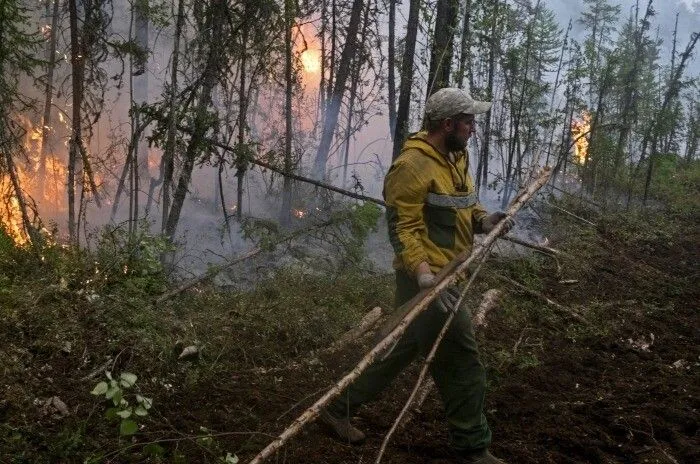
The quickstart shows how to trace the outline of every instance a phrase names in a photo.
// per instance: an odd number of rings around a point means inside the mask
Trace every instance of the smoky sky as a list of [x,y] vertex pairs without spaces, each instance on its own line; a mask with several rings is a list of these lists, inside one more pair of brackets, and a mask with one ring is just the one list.
[[[677,13],[678,15],[678,36],[677,53],[683,52],[692,32],[700,32],[700,0],[654,0],[652,4],[656,13],[651,22],[650,34],[659,36],[662,41],[660,61],[667,64],[670,60],[674,27]],[[569,19],[573,19],[572,31],[573,37],[577,40],[583,40],[585,33],[583,25],[576,23],[587,5],[581,0],[546,0],[546,6],[555,12],[559,21],[561,28],[565,29]],[[634,8],[639,4],[640,17],[644,12],[649,0],[609,0],[610,5],[620,5],[620,14],[618,23],[620,27],[634,12]],[[697,77],[700,73],[700,62],[697,58],[697,51],[694,58],[689,62],[685,77]]]

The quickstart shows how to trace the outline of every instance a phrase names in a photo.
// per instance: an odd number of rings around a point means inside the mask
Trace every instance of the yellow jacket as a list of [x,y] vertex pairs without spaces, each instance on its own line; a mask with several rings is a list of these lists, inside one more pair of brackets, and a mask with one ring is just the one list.
[[458,153],[453,164],[425,139],[427,133],[419,132],[408,139],[386,176],[383,194],[387,205],[386,214],[390,241],[395,251],[394,269],[404,269],[412,276],[421,262],[426,261],[435,273],[461,252],[472,248],[475,228],[480,229],[481,219],[487,215],[485,208],[479,203],[471,177],[468,171],[468,157],[466,151]]

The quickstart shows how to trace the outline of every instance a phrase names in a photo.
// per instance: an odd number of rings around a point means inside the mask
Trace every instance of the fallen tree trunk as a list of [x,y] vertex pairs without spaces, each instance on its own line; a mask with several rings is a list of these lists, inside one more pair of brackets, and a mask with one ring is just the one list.
[[377,306],[363,316],[359,324],[345,333],[336,341],[322,351],[322,352],[326,354],[341,350],[349,344],[368,332],[375,326],[383,314],[382,307]]
[[[395,344],[406,330],[409,324],[446,288],[456,283],[466,275],[471,264],[480,260],[484,257],[497,238],[502,232],[506,221],[502,219],[473,251],[471,256],[465,260],[463,256],[459,256],[452,261],[457,261],[453,271],[448,275],[444,276],[433,288],[419,294],[422,298],[412,307],[403,309],[403,317],[388,335],[366,354],[350,373],[343,378],[310,407],[306,410],[286,429],[282,432],[276,440],[269,444],[252,459],[250,464],[260,464],[282,447],[287,441],[298,433],[306,425],[312,422],[318,417],[320,410],[334,399],[357,378],[377,357]],[[537,178],[513,200],[506,213],[506,218],[511,218],[548,180],[551,175],[551,168],[545,167]]]

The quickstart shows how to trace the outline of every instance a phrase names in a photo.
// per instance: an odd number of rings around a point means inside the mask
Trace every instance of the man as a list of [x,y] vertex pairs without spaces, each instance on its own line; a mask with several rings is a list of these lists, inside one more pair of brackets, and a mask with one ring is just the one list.
[[[395,303],[397,307],[408,301],[420,291],[436,284],[435,275],[460,252],[472,250],[474,233],[489,233],[506,214],[500,212],[489,215],[478,202],[473,183],[468,171],[467,143],[475,128],[475,115],[488,111],[492,103],[476,101],[465,91],[455,88],[444,88],[431,95],[426,103],[426,131],[417,133],[409,138],[386,176],[384,190],[390,241],[395,251],[396,288]],[[504,463],[487,452],[492,437],[483,412],[485,385],[485,373],[479,357],[469,314],[454,307],[458,294],[457,289],[451,288],[442,292],[429,308],[417,317],[388,356],[372,365],[321,414],[321,419],[346,441],[359,443],[365,436],[361,431],[351,425],[348,418],[363,403],[372,399],[382,390],[418,355],[427,354],[451,311],[458,311],[429,368],[444,404],[450,432],[450,446],[456,462],[487,464]],[[505,226],[506,231],[514,225],[511,219]]]

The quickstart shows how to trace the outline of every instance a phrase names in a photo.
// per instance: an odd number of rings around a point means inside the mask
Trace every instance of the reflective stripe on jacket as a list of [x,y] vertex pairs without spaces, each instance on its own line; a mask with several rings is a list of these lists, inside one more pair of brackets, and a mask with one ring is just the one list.
[[473,182],[468,171],[466,151],[459,154],[453,164],[425,139],[426,133],[421,132],[409,138],[386,175],[383,194],[387,205],[386,214],[390,241],[395,253],[394,268],[406,270],[412,276],[420,262],[427,261],[433,272],[437,272],[463,250],[471,250],[473,243],[474,228],[487,213],[478,201]]

